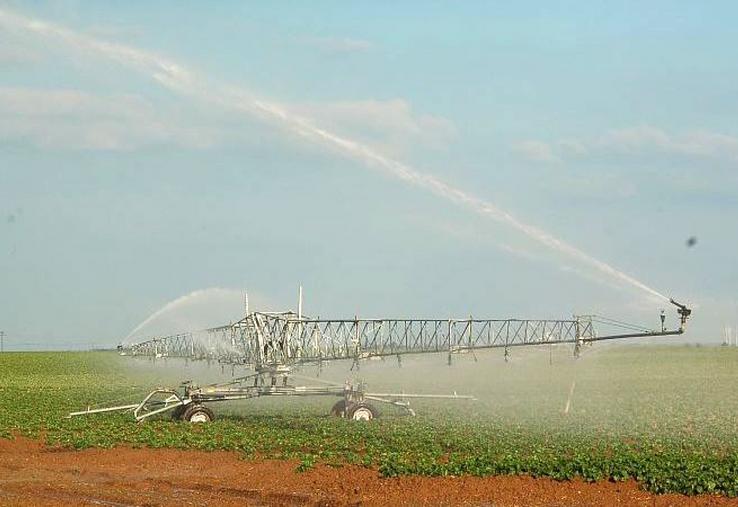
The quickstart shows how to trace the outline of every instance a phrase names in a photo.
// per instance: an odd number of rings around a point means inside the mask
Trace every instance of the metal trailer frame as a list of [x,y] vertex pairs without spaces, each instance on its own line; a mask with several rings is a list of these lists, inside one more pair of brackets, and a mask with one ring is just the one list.
[[[216,360],[222,363],[253,366],[255,373],[225,382],[199,386],[186,381],[180,389],[158,388],[149,393],[140,403],[72,412],[69,417],[115,411],[132,411],[137,422],[173,410],[173,417],[193,422],[207,422],[215,416],[205,403],[250,399],[263,396],[334,396],[340,398],[331,411],[335,415],[355,419],[372,419],[379,414],[369,401],[384,403],[402,408],[409,415],[415,415],[408,400],[415,398],[474,400],[473,396],[452,394],[369,393],[364,383],[347,382],[342,385],[294,374],[291,367],[333,360],[352,360],[352,370],[363,360],[396,356],[399,365],[404,354],[447,353],[449,366],[453,354],[503,347],[507,361],[510,347],[552,344],[573,344],[576,357],[584,345],[606,340],[682,335],[691,312],[686,306],[671,300],[676,307],[680,322],[679,329],[668,330],[665,326],[665,315],[661,313],[662,329],[656,331],[614,320],[588,316],[565,320],[531,320],[419,319],[352,319],[326,320],[306,318],[292,312],[253,312],[237,323],[196,332],[157,338],[129,346],[120,353],[136,356]],[[623,328],[629,332],[600,336],[595,332],[594,322]],[[321,385],[293,385],[292,378],[308,379]]]
[[[367,392],[365,384],[347,382],[343,385],[311,378],[324,385],[294,385],[289,382],[289,378],[306,378],[282,368],[278,371],[265,371],[233,379],[227,382],[209,384],[204,386],[196,386],[189,382],[183,382],[181,391],[169,388],[158,388],[153,390],[139,403],[79,411],[70,413],[67,417],[71,417],[116,411],[121,412],[132,412],[135,419],[140,422],[151,417],[171,411],[174,418],[195,422],[208,422],[214,418],[210,410],[201,410],[205,403],[242,400],[266,396],[331,396],[340,398],[330,412],[335,415],[356,420],[371,420],[379,414],[369,401],[392,405],[401,408],[407,415],[416,416],[410,405],[409,399],[428,398],[454,400],[474,400],[474,396],[454,394],[381,393],[377,392]],[[186,411],[189,406],[195,410]]]

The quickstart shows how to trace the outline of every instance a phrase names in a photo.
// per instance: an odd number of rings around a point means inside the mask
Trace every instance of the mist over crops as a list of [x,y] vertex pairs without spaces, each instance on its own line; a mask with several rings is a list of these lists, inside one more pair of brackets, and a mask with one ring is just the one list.
[[[366,381],[368,392],[473,395],[477,400],[410,400],[418,418],[427,421],[457,420],[482,424],[491,421],[520,425],[558,428],[575,431],[638,436],[642,434],[680,435],[686,438],[711,439],[733,432],[738,422],[738,373],[733,366],[738,359],[738,349],[723,347],[599,344],[584,349],[580,357],[576,359],[570,346],[511,349],[507,362],[502,349],[451,355],[451,366],[447,354],[364,360],[355,365],[348,361],[337,361],[295,369],[299,374],[341,384],[348,379]],[[244,367],[178,359],[121,358],[126,369],[146,383],[176,387],[181,380],[192,380],[201,384],[227,380],[252,373]],[[288,411],[299,408],[315,415],[325,415],[334,401],[333,397],[316,397],[308,399],[263,399],[215,404],[216,411],[228,415]],[[378,405],[385,416],[402,416],[403,410]],[[310,384],[309,380],[294,380],[297,385]]]
[[[447,366],[447,355],[403,358],[401,369],[396,360],[364,361],[352,372],[350,362],[323,365],[320,379],[340,382],[349,376],[367,381],[369,391],[474,394],[478,400],[413,400],[418,417],[406,417],[401,410],[381,404],[382,417],[366,424],[327,415],[336,397],[288,398],[272,397],[235,402],[211,403],[217,420],[203,425],[171,420],[167,414],[140,424],[128,413],[112,413],[65,419],[68,411],[139,402],[152,387],[176,387],[181,380],[191,379],[201,383],[224,380],[241,373],[234,367],[213,363],[127,357],[111,353],[8,353],[0,355],[0,367],[4,373],[0,396],[13,402],[0,405],[0,436],[26,435],[44,439],[48,445],[80,448],[124,445],[238,451],[247,459],[275,458],[296,460],[299,471],[323,462],[334,466],[359,465],[376,468],[381,475],[477,475],[526,474],[560,479],[613,480],[636,479],[653,492],[738,494],[738,449],[735,363],[738,349],[727,347],[644,346],[605,346],[585,349],[581,358],[575,360],[569,347],[512,350],[508,363],[500,350],[452,357],[452,367]],[[316,366],[302,368],[301,375],[317,374]]]

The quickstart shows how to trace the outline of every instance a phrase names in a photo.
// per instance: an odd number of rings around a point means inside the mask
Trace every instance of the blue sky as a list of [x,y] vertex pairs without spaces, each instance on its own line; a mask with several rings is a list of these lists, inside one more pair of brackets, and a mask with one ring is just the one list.
[[[262,306],[291,306],[298,282],[306,286],[306,312],[316,315],[534,317],[565,317],[575,313],[597,313],[656,326],[661,302],[505,225],[368,165],[359,158],[234,104],[247,94],[496,206],[664,293],[696,306],[688,340],[719,341],[725,325],[738,326],[738,240],[734,232],[738,219],[738,65],[735,3],[640,2],[422,3],[132,2],[0,2],[0,305],[0,328],[20,343],[113,343],[168,301],[204,287],[246,288]],[[151,61],[136,65],[89,46],[104,42],[171,62],[186,71],[168,76],[196,83],[185,91],[153,77]],[[224,318],[240,305],[236,294],[213,311],[212,319]],[[64,36],[27,25],[31,19],[64,31]],[[685,240],[694,234],[698,244],[687,249]]]

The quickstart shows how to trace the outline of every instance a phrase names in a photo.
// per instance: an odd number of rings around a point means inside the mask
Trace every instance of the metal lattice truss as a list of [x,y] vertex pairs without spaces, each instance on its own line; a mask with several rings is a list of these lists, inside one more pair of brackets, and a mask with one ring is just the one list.
[[327,320],[299,318],[292,312],[276,313],[254,312],[235,324],[200,331],[157,338],[130,346],[128,350],[130,354],[160,357],[182,357],[248,364],[259,367],[344,359],[356,360],[377,357],[424,353],[453,353],[491,348],[507,348],[516,346],[571,343],[579,345],[597,339],[591,318],[578,318],[571,320],[542,320],[414,319],[363,319]]
[[[132,411],[138,421],[170,411],[175,418],[191,422],[207,422],[215,415],[204,403],[250,399],[263,396],[335,396],[340,398],[331,410],[332,414],[356,420],[372,420],[378,413],[367,401],[380,402],[400,407],[413,416],[408,398],[472,399],[469,395],[446,394],[368,393],[364,384],[347,381],[343,386],[320,380],[319,385],[295,386],[291,380],[298,377],[291,370],[293,365],[330,360],[358,360],[386,356],[427,353],[448,353],[449,362],[453,353],[492,348],[505,348],[506,358],[508,348],[517,346],[572,343],[576,352],[586,343],[601,340],[650,337],[682,334],[691,309],[672,301],[677,306],[681,324],[678,330],[667,330],[664,325],[665,315],[661,315],[662,331],[652,331],[610,319],[585,317],[563,320],[389,319],[327,320],[304,318],[292,312],[275,313],[253,312],[235,324],[153,339],[127,347],[124,353],[154,357],[175,357],[216,360],[253,366],[255,373],[229,381],[200,387],[189,382],[184,383],[181,390],[159,388],[151,392],[140,403],[101,408],[89,408],[68,414],[74,416],[115,411]],[[593,322],[619,326],[625,333],[600,336],[595,332]]]

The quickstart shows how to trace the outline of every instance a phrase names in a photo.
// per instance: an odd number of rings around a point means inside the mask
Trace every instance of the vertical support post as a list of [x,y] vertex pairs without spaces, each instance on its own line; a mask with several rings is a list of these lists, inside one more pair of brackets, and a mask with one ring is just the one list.
[[251,317],[256,337],[256,351],[255,364],[257,369],[267,363],[267,355],[265,339],[264,334],[263,336],[262,322],[258,313],[251,316]]
[[581,351],[582,342],[580,324],[580,317],[575,315],[575,341],[574,356],[579,359]]
[[298,319],[300,320],[302,319],[303,299],[303,288],[301,284],[299,285],[298,294]]
[[319,336],[319,325],[317,325],[313,324],[312,328],[313,342],[315,353],[318,357],[318,358],[322,357],[322,354],[320,349]]
[[[298,345],[297,343],[298,351],[298,357],[301,353],[304,343],[302,338],[303,330],[302,316],[303,310],[303,288],[300,283],[298,294],[298,324],[297,335]],[[289,350],[289,343],[288,348]]]
[[355,315],[354,326],[354,341],[355,351],[358,357],[359,349],[360,349],[359,344],[360,344],[359,337],[359,322],[358,317],[359,316]]
[[448,321],[448,358],[447,362],[448,366],[452,366],[452,321],[450,318]]
[[474,361],[477,362],[478,360],[475,351],[473,339],[473,332],[472,327],[473,317],[470,313],[469,320],[469,335],[468,342],[469,350],[471,351]]
[[472,329],[472,322],[473,318],[471,314],[469,315],[468,330],[468,345],[470,349],[473,344]]
[[665,314],[665,310],[662,309],[660,312],[661,330],[661,332],[665,332],[666,329],[665,324],[666,315]]
[[4,339],[5,333],[4,331],[0,331],[0,353],[3,353],[4,351]]
[[360,350],[359,333],[359,324],[358,315],[355,315],[354,324],[354,363],[351,369],[352,371],[355,365],[357,372],[360,368],[359,361]]

